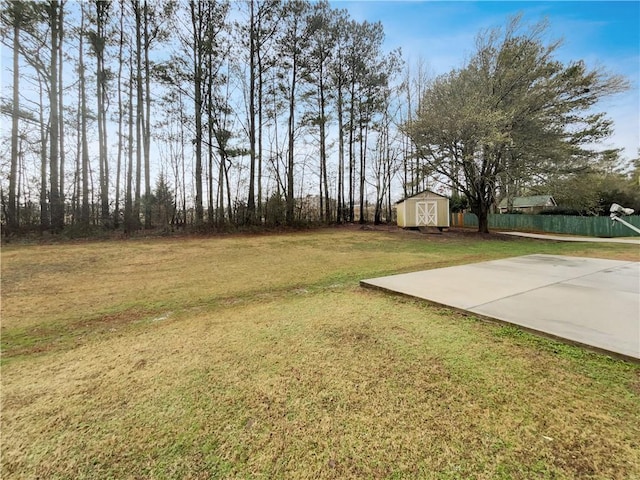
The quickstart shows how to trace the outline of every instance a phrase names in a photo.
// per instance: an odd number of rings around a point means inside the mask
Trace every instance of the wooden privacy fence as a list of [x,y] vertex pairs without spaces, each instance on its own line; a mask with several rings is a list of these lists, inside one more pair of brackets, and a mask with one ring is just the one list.
[[[566,234],[599,237],[619,237],[640,236],[635,232],[622,224],[613,221],[608,217],[588,217],[553,215],[500,214],[489,214],[489,228],[493,230],[512,230],[530,232],[540,232]],[[460,214],[454,212],[451,216],[451,226],[470,227],[478,227],[478,220],[475,214],[470,213]],[[627,221],[640,229],[640,215],[623,217]]]

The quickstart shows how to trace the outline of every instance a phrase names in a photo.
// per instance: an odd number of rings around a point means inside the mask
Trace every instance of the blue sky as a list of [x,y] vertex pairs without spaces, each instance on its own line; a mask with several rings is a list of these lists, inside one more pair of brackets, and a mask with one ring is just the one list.
[[624,148],[623,156],[635,159],[640,141],[640,1],[513,1],[509,2],[479,1],[344,1],[331,1],[332,6],[347,9],[355,20],[382,21],[386,35],[385,46],[389,50],[400,47],[406,60],[414,64],[422,57],[431,75],[438,75],[460,66],[473,54],[475,37],[481,30],[505,25],[508,17],[522,12],[525,23],[534,23],[546,17],[550,22],[549,41],[561,38],[565,41],[558,51],[558,59],[565,61],[582,59],[591,67],[602,67],[611,72],[625,75],[633,85],[628,92],[606,100],[600,106],[615,122],[615,132],[606,146]]

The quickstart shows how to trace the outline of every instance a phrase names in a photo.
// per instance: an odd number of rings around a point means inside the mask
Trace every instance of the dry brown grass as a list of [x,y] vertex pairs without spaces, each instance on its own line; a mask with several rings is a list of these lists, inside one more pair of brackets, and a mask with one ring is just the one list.
[[[633,259],[638,250],[628,246],[570,245],[520,240],[510,242],[453,238],[448,243],[431,236],[332,230],[302,234],[214,239],[158,240],[75,245],[4,248],[2,254],[4,364],[2,370],[2,478],[640,478],[640,371],[639,367],[413,301],[357,288],[358,279],[390,272],[537,252],[589,255]],[[52,302],[46,297],[52,284],[58,297]]]

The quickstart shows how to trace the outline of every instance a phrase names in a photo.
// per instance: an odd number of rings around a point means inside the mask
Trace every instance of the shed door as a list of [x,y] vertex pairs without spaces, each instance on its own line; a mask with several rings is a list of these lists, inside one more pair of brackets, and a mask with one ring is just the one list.
[[416,220],[417,226],[437,226],[437,201],[427,201],[423,202],[416,202]]

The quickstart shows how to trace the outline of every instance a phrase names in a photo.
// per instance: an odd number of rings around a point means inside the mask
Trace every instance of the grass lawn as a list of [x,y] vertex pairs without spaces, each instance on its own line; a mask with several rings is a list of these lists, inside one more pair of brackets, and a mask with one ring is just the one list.
[[1,478],[318,479],[370,478],[481,479],[577,478],[640,479],[640,366],[469,317],[417,301],[357,287],[359,279],[534,253],[640,260],[637,245],[553,242],[462,234],[428,235],[398,231],[367,231],[341,228],[273,235],[152,239],[35,245],[2,245]]

